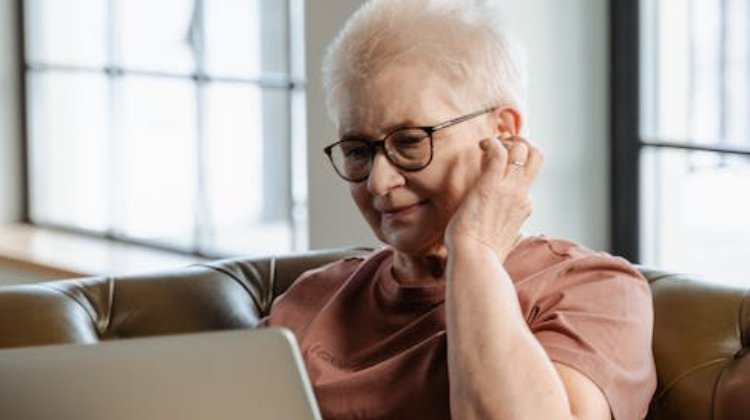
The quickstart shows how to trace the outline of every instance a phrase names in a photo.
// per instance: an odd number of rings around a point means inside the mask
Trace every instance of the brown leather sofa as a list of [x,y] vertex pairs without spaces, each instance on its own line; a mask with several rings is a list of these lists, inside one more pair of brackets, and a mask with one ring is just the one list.
[[[309,253],[275,258],[233,259],[197,265],[176,271],[133,276],[88,278],[0,288],[0,348],[65,343],[94,343],[103,340],[154,335],[254,327],[268,311],[273,300],[303,271],[346,256],[366,252],[356,249]],[[652,403],[650,419],[750,419],[750,361],[746,356],[750,329],[750,305],[746,305],[748,290],[715,286],[687,276],[641,268],[653,288],[655,310],[654,353],[658,371],[659,385]]]

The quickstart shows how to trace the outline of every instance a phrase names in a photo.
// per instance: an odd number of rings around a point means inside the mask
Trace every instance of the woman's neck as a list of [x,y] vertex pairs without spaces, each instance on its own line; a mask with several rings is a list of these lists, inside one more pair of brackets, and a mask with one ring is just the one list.
[[[428,284],[445,279],[445,272],[448,256],[448,251],[444,245],[440,245],[418,255],[410,255],[394,249],[394,256],[392,270],[392,274],[398,283],[415,285],[420,284]],[[512,248],[514,248],[523,240],[523,236],[520,232],[513,244]]]
[[394,255],[392,271],[393,276],[399,283],[406,284],[426,284],[435,282],[444,279],[444,275],[447,259],[447,251],[444,246],[440,247],[423,254],[415,256],[394,250]]

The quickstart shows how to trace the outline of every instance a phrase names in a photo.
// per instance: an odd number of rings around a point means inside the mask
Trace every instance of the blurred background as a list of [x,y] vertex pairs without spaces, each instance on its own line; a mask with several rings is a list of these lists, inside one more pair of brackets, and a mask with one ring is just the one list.
[[[0,0],[0,284],[71,276],[130,272],[170,267],[223,256],[285,253],[336,247],[378,245],[350,201],[346,186],[331,171],[321,148],[335,139],[336,131],[326,115],[320,84],[320,64],[324,49],[360,0]],[[746,0],[530,0],[506,3],[508,22],[525,48],[528,71],[528,133],[545,150],[545,167],[534,191],[535,211],[524,232],[565,238],[645,264],[733,283],[750,282],[750,4]]]

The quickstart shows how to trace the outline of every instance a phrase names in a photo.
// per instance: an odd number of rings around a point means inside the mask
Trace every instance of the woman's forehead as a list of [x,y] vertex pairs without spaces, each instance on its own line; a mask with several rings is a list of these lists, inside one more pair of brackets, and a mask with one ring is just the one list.
[[441,77],[423,66],[391,66],[370,79],[350,86],[339,100],[339,133],[343,134],[352,131],[371,135],[384,134],[393,129],[408,126],[421,126],[434,124],[452,116],[459,111],[457,89]]

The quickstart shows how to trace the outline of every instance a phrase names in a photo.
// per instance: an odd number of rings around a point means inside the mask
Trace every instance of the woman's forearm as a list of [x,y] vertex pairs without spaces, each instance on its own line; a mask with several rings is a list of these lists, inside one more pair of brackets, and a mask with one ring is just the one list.
[[513,283],[496,254],[486,247],[480,246],[455,247],[449,254],[447,270],[446,309],[451,412],[455,419],[563,419],[572,417],[564,386],[552,363],[529,329],[522,314]]

